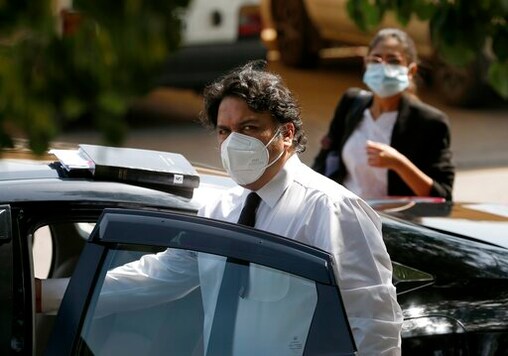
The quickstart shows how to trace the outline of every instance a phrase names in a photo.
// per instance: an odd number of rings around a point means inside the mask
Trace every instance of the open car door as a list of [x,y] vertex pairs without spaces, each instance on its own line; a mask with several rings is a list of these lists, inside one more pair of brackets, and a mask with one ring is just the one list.
[[[159,212],[107,209],[100,218],[81,256],[60,307],[55,327],[46,354],[51,355],[266,355],[353,355],[356,349],[333,272],[333,258],[325,252],[279,236],[237,225],[193,216]],[[241,286],[234,292],[236,302],[225,302],[228,291]],[[238,287],[231,287],[230,279],[239,277]],[[229,341],[216,343],[218,336]]]

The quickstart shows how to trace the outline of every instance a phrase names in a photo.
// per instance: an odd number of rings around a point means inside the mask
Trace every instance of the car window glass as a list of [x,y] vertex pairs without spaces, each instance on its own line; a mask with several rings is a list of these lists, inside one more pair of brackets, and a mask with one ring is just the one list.
[[35,231],[33,235],[32,253],[33,257],[34,272],[35,278],[44,279],[48,277],[50,272],[53,255],[53,242],[50,230],[48,226],[43,226]]
[[87,240],[92,231],[95,226],[95,223],[85,222],[80,222],[76,223],[76,229],[80,235],[84,240]]
[[[48,225],[39,228],[33,233],[32,248],[32,253],[35,278],[44,279],[51,277],[67,277],[71,274],[84,240],[87,240],[96,223],[84,222],[80,222],[74,223],[70,222],[68,223],[61,223],[53,224],[52,228]],[[53,274],[57,273],[59,275],[52,276],[52,265],[54,269]],[[52,256],[55,252],[58,256],[57,260],[54,260],[57,256]]]
[[[88,355],[141,355],[145,354],[184,355],[203,355],[214,329],[214,313],[227,313],[231,311],[216,309],[217,299],[226,298],[220,290],[226,275],[226,269],[247,271],[248,286],[239,299],[234,330],[234,354],[251,355],[269,354],[286,355],[302,355],[317,303],[317,288],[313,281],[260,265],[228,260],[222,256],[175,249],[168,249],[156,254],[141,246],[135,248],[131,246],[124,249],[110,250],[104,264],[82,328],[77,354]],[[153,263],[155,258],[162,264]],[[255,340],[263,340],[262,344]]]

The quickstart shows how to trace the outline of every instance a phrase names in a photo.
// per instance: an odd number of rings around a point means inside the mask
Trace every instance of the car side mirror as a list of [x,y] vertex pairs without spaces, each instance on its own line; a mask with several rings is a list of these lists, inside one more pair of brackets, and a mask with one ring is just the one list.
[[421,288],[428,286],[434,283],[434,277],[430,274],[407,266],[396,262],[392,261],[393,273],[392,277],[392,281],[397,290],[397,295],[400,295]]

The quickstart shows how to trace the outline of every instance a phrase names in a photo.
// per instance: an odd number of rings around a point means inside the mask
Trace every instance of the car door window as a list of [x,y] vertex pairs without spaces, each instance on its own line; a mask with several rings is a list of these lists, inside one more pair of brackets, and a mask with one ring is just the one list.
[[[94,294],[81,334],[79,351],[86,354],[90,352],[95,355],[138,355],[145,354],[204,355],[204,350],[209,341],[217,296],[216,292],[223,282],[222,277],[225,268],[248,269],[249,289],[239,301],[234,334],[234,354],[249,355],[269,354],[274,352],[278,355],[302,355],[317,301],[317,291],[315,282],[289,273],[255,264],[244,265],[229,261],[222,256],[185,250],[167,250],[155,255],[145,247],[139,246],[135,249],[131,248],[111,250],[101,272],[101,280]],[[180,270],[172,277],[170,271],[152,270],[152,277],[146,275],[142,265],[157,257],[169,264],[172,259]],[[174,287],[175,283],[187,284],[181,289]],[[123,278],[130,280],[118,281]]]
[[43,279],[50,278],[68,277],[71,275],[85,241],[87,240],[96,223],[89,222],[57,222],[39,227],[34,231],[32,241],[32,256],[35,278]]
[[325,252],[269,233],[205,218],[170,213],[108,209],[99,221],[86,246],[70,282],[58,314],[57,322],[48,351],[56,354],[89,355],[227,355],[305,355],[354,354],[354,344],[338,288],[333,275],[333,258]]

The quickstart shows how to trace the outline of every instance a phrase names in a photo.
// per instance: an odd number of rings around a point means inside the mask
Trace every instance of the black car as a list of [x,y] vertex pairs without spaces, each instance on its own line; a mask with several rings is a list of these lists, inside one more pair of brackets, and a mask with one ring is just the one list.
[[[429,355],[439,354],[448,355],[507,355],[508,345],[508,205],[422,202],[403,201],[396,203],[373,203],[381,215],[383,223],[383,237],[392,260],[399,304],[404,311],[403,338],[403,353]],[[397,284],[397,279],[403,276],[412,281]],[[410,266],[413,270],[398,271],[401,266]]]
[[[107,270],[168,248],[204,253],[211,258],[225,256],[260,265],[293,278],[304,278],[318,295],[305,342],[295,340],[289,347],[306,355],[354,354],[355,346],[332,269],[333,259],[327,252],[288,239],[245,227],[195,216],[197,210],[209,199],[235,183],[218,171],[192,167],[183,156],[160,152],[82,145],[79,150],[55,151],[60,160],[38,162],[3,158],[0,163],[0,354],[71,355],[203,355],[201,296],[197,290],[174,302],[155,305],[140,303],[136,310],[123,310],[98,318],[95,313],[101,300],[100,290]],[[403,327],[403,353],[410,355],[503,355],[508,349],[508,207],[399,199],[394,201],[371,202],[382,215],[385,242],[393,262],[394,280],[405,319]],[[36,313],[35,279],[67,278],[71,279],[58,313],[54,315]]]

